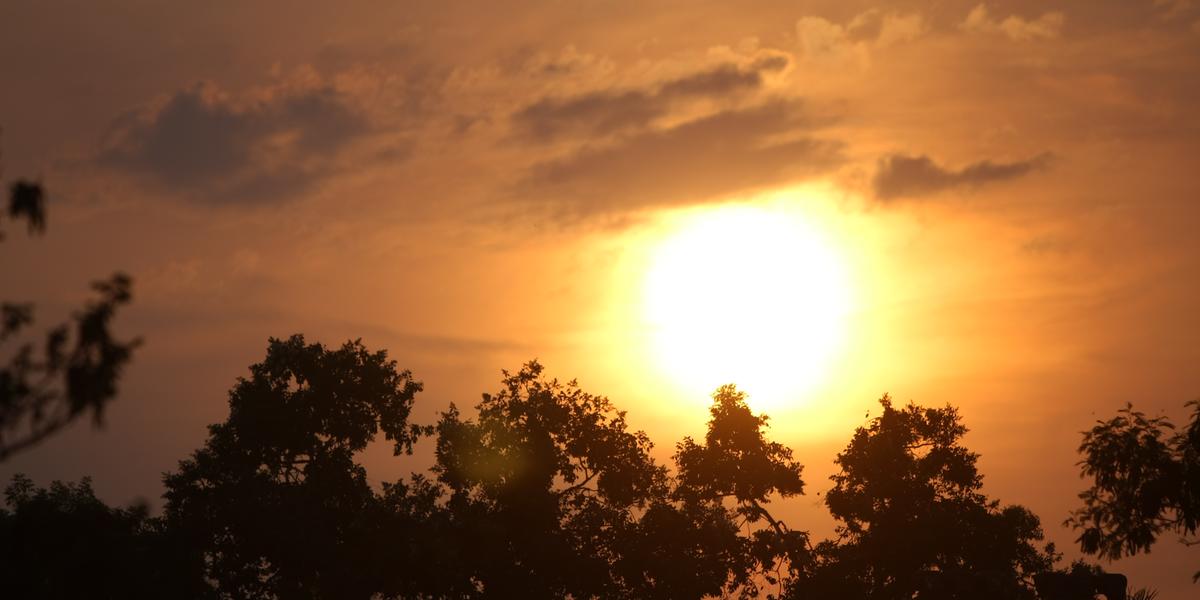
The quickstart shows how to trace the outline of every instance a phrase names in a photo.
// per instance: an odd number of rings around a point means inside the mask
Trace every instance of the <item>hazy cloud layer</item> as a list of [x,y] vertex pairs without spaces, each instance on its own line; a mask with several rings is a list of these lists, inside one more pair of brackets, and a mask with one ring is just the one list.
[[925,34],[929,26],[923,17],[916,13],[904,15],[883,11],[879,9],[870,9],[857,15],[847,23],[839,24],[818,16],[804,16],[797,20],[795,27],[796,40],[800,53],[806,60],[835,67],[854,65],[864,69],[870,64],[872,52],[915,40]]
[[965,31],[980,33],[999,33],[1017,41],[1058,38],[1066,17],[1060,12],[1048,12],[1043,14],[1035,19],[1024,19],[1013,14],[1003,19],[993,18],[985,4],[979,4],[972,9],[961,26]]
[[521,193],[560,206],[573,213],[607,212],[651,206],[698,202],[824,172],[841,163],[841,143],[814,137],[811,133],[819,124],[801,112],[799,102],[777,101],[754,107],[724,111],[665,130],[644,131],[613,146],[586,147],[565,158],[535,165],[521,186]]
[[1162,18],[1171,19],[1189,14],[1195,6],[1193,0],[1153,0],[1153,6],[1158,11]]
[[916,156],[899,154],[892,154],[880,160],[873,182],[874,191],[877,198],[885,200],[934,194],[952,188],[972,188],[987,184],[1015,179],[1045,167],[1051,158],[1046,153],[1027,160],[1007,163],[984,160],[956,170],[941,166],[925,155]]
[[341,94],[328,86],[272,90],[247,100],[238,100],[225,94],[211,84],[200,84],[174,94],[161,107],[136,111],[115,121],[100,153],[99,163],[149,178],[170,189],[209,202],[267,202],[283,200],[308,188],[330,172],[339,151],[370,130],[368,120]]
[[616,91],[602,90],[564,98],[543,98],[518,111],[512,118],[517,129],[527,135],[540,140],[547,140],[567,135],[603,136],[646,127],[656,120],[669,114],[671,109],[690,100],[707,99],[721,99],[759,90],[763,85],[764,73],[781,71],[788,66],[788,58],[781,54],[762,57],[747,67],[729,63],[666,81],[654,87]]

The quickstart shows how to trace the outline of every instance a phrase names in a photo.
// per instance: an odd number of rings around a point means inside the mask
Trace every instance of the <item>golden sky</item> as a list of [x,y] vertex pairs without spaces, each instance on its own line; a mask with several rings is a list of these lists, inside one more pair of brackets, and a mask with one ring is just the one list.
[[[1059,525],[1075,503],[1078,432],[1129,402],[1148,412],[1181,416],[1184,402],[1200,394],[1200,2],[1169,0],[854,2],[555,1],[551,2],[206,2],[7,0],[0,4],[0,103],[4,177],[41,177],[52,195],[45,238],[8,237],[2,249],[3,298],[39,300],[43,323],[79,304],[88,281],[122,268],[135,279],[135,300],[117,329],[146,338],[100,433],[80,426],[3,465],[0,476],[23,470],[41,481],[92,474],[101,495],[112,502],[159,496],[159,475],[204,440],[205,424],[225,418],[227,389],[264,351],[267,337],[300,332],[331,345],[352,337],[385,349],[426,384],[416,415],[428,422],[451,401],[468,407],[507,370],[537,356],[552,374],[612,398],[668,457],[678,438],[703,432],[707,369],[684,376],[671,362],[765,365],[738,382],[772,417],[774,437],[798,449],[810,494],[790,507],[795,528],[823,533],[831,526],[819,504],[835,455],[885,391],[902,401],[961,407],[991,495],[1032,509],[1071,558],[1074,534]],[[1198,553],[1165,540],[1152,553],[1110,567],[1161,589],[1163,600],[1187,598]],[[836,275],[793,276],[785,226],[835,264]],[[705,348],[698,333],[655,302],[706,318],[720,349]],[[767,335],[719,337],[742,329],[728,311],[774,324]],[[394,479],[410,468],[380,459],[372,479]],[[722,266],[723,249],[747,249],[746,268]],[[833,320],[813,317],[812,297],[837,304]],[[789,331],[810,343],[789,364]],[[671,263],[672,251],[708,261]],[[663,326],[681,331],[663,345]]]

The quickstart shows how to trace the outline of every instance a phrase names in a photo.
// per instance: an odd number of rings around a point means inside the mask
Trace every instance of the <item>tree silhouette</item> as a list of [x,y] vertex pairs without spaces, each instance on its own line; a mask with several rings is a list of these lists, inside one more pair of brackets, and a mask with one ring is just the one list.
[[[140,341],[120,342],[108,330],[118,308],[131,300],[131,279],[119,272],[107,280],[93,283],[92,287],[99,296],[74,315],[71,322],[51,328],[40,350],[33,342],[19,342],[6,364],[0,365],[0,463],[17,452],[30,448],[83,415],[90,413],[98,426],[102,423],[104,408],[116,393],[116,382]],[[11,184],[7,212],[12,221],[25,219],[30,234],[42,234],[46,228],[45,193],[40,184],[21,180]],[[17,341],[22,333],[34,321],[34,306],[30,303],[0,302],[0,345]]]
[[[801,493],[800,468],[787,448],[764,439],[766,418],[751,414],[741,393],[727,386],[716,393],[708,433],[702,445],[688,438],[677,447],[678,478],[650,457],[651,442],[643,432],[629,432],[624,415],[607,399],[546,377],[537,361],[505,375],[499,392],[484,395],[471,419],[451,405],[433,429],[406,422],[418,385],[381,352],[372,354],[355,341],[334,352],[296,337],[271,341],[267,356],[230,393],[230,415],[225,423],[211,426],[207,444],[166,478],[166,524],[205,558],[206,574],[221,598],[479,597],[484,598],[699,598],[739,590],[747,596],[757,592],[757,581],[798,560],[807,536],[790,530],[768,512],[769,496]],[[399,453],[409,451],[419,434],[438,433],[433,479],[419,475],[372,490],[355,456],[381,428]]]
[[[605,398],[547,377],[536,360],[503,377],[499,392],[484,395],[470,416],[451,405],[434,427],[411,424],[408,419],[421,385],[382,352],[370,352],[357,340],[332,350],[298,336],[270,340],[266,357],[230,390],[228,419],[210,427],[206,443],[164,478],[166,505],[163,518],[149,518],[144,507],[109,508],[96,498],[87,481],[39,490],[21,476],[8,487],[8,511],[0,511],[0,562],[20,570],[2,581],[17,597],[335,598],[560,598],[697,599],[709,597],[834,598],[841,600],[1077,600],[1098,592],[1121,599],[1126,580],[1080,563],[1065,571],[1051,571],[1057,558],[1050,544],[1041,549],[1039,519],[1021,506],[1004,506],[984,495],[976,456],[960,443],[966,431],[955,408],[894,407],[889,397],[881,398],[882,413],[858,430],[840,455],[825,503],[839,523],[837,537],[812,547],[807,532],[792,529],[772,512],[772,500],[803,494],[802,467],[788,448],[767,438],[768,418],[749,409],[745,395],[730,384],[715,391],[706,434],[677,443],[673,470],[654,462],[646,433],[629,430],[624,414]],[[1167,438],[1165,424],[1128,411],[1124,420],[1085,438],[1085,448],[1102,456],[1129,451],[1108,439],[1159,440],[1179,472],[1189,474],[1195,427]],[[373,487],[357,457],[381,431],[397,455],[410,452],[420,436],[437,434],[431,472]],[[1132,463],[1125,462],[1116,481],[1128,481]],[[1169,493],[1168,498],[1186,497],[1186,486]],[[1164,465],[1161,447],[1150,464]]]
[[742,394],[730,385],[717,390],[704,445],[687,438],[677,446],[675,477],[649,457],[650,443],[644,432],[629,433],[623,413],[614,409],[608,399],[583,392],[576,384],[544,379],[541,365],[533,361],[516,373],[506,373],[501,391],[483,396],[476,420],[466,420],[453,406],[438,423],[437,480],[448,489],[446,508],[459,536],[460,558],[481,597],[575,598],[696,598],[738,592],[748,597],[758,594],[758,578],[769,579],[785,558],[802,556],[806,535],[789,529],[767,511],[769,496],[801,494],[800,466],[791,459],[791,450],[763,438],[767,418],[752,415]]
[[814,569],[793,581],[792,597],[835,597],[845,599],[975,598],[980,599],[1033,598],[1031,575],[1050,569],[1055,559],[1052,545],[1040,551],[1033,543],[1043,538],[1038,518],[1021,506],[1001,506],[981,493],[982,479],[976,468],[977,456],[958,443],[966,429],[954,407],[934,409],[911,405],[897,410],[887,395],[881,399],[882,414],[858,429],[849,445],[835,460],[841,471],[832,477],[834,486],[825,499],[831,514],[840,521],[838,539],[819,543]]
[[1123,575],[1104,572],[1099,566],[1087,564],[1081,561],[1076,561],[1066,570],[1034,574],[1033,580],[1040,600],[1092,600],[1098,595],[1103,594],[1106,600],[1126,600],[1130,596],[1153,596],[1151,592],[1129,593],[1127,578]]
[[[1200,542],[1185,537],[1195,535],[1200,524],[1200,400],[1188,403],[1193,409],[1190,423],[1180,431],[1165,417],[1149,418],[1129,405],[1111,419],[1099,422],[1084,434],[1079,450],[1083,457],[1080,463],[1082,477],[1090,477],[1093,485],[1079,495],[1084,505],[1072,513],[1065,523],[1081,531],[1078,542],[1084,552],[1109,560],[1148,551],[1162,533],[1173,532],[1185,538],[1184,543],[1195,544]],[[1193,581],[1200,580],[1200,570],[1193,575]]]
[[1158,591],[1150,588],[1139,588],[1139,589],[1127,592],[1127,600],[1155,600],[1158,595]]
[[[678,484],[674,495],[686,506],[699,505],[714,514],[723,514],[724,521],[740,530],[744,527],[752,528],[749,536],[738,539],[736,557],[724,569],[729,573],[726,588],[733,589],[741,587],[744,597],[757,596],[760,591],[755,578],[760,577],[769,585],[779,584],[781,571],[791,574],[809,563],[808,533],[792,530],[768,510],[769,498],[775,494],[784,498],[803,494],[802,466],[794,460],[790,449],[765,437],[768,419],[765,415],[755,415],[746,403],[746,394],[727,384],[714,393],[707,433],[703,445],[687,437],[678,445],[675,460],[678,471]],[[732,510],[722,510],[726,502],[732,503]]]
[[29,478],[17,474],[6,489],[5,496],[9,510],[0,510],[0,561],[4,575],[0,580],[6,598],[73,598],[120,599],[201,598],[206,588],[202,575],[200,557],[169,530],[161,519],[149,518],[146,507],[111,508],[97,499],[87,478],[76,484],[53,482],[49,488],[37,489]]
[[[224,598],[370,598],[378,589],[379,543],[375,536],[395,524],[383,500],[372,491],[355,456],[382,430],[397,454],[409,451],[423,429],[407,423],[413,400],[421,386],[382,352],[369,352],[357,340],[332,351],[318,344],[308,344],[298,335],[285,340],[271,339],[265,361],[252,366],[250,379],[240,379],[230,393],[230,415],[224,423],[210,426],[207,443],[165,478],[166,518],[206,558],[206,575]],[[396,540],[397,549],[403,549],[404,538]]]
[[516,373],[505,372],[502,389],[494,394],[485,394],[477,407],[477,419],[465,419],[453,404],[437,425],[437,481],[447,489],[446,507],[453,521],[462,563],[483,598],[619,597],[623,592],[622,581],[612,575],[613,560],[621,554],[622,533],[632,527],[633,512],[667,495],[667,472],[648,455],[651,445],[644,432],[628,432],[624,414],[615,410],[608,399],[583,392],[574,381],[565,384],[542,377],[543,366],[532,361]]
[[720,503],[684,497],[679,499],[657,499],[650,504],[640,519],[627,525],[620,533],[620,554],[615,563],[616,576],[623,585],[625,593],[617,597],[657,599],[690,599],[726,595],[752,579],[754,562],[747,552],[747,544],[733,512]]

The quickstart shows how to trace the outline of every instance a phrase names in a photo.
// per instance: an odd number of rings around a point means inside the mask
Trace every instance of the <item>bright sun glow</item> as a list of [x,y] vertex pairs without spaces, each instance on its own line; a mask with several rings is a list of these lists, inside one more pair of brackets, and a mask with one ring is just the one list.
[[801,401],[804,392],[819,382],[843,344],[852,297],[847,269],[820,232],[794,213],[734,205],[712,210],[685,220],[677,230],[659,245],[644,284],[644,315],[652,329],[655,354],[665,372],[688,393],[703,400],[716,386],[732,382],[751,394],[751,401],[758,410],[778,409]]

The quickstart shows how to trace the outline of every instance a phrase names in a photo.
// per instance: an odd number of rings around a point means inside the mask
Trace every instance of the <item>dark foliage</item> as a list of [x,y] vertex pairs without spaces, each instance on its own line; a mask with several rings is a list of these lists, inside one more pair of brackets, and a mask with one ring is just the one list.
[[[698,598],[726,593],[755,594],[761,581],[773,582],[808,540],[769,514],[769,497],[801,493],[800,468],[786,448],[763,439],[766,418],[754,416],[734,387],[719,390],[704,445],[688,439],[679,445],[677,478],[649,457],[651,445],[645,433],[628,431],[624,416],[605,398],[586,393],[575,384],[545,378],[537,362],[505,375],[500,391],[484,395],[470,420],[452,406],[433,429],[408,424],[409,409],[420,386],[381,353],[370,353],[355,341],[334,352],[296,337],[272,341],[266,358],[230,393],[230,416],[225,423],[212,426],[207,444],[166,479],[166,524],[204,556],[208,581],[223,598],[479,597],[484,598]],[[418,476],[372,489],[355,457],[380,429],[395,442],[396,453],[407,451],[421,434],[438,432],[434,479]]]
[[448,494],[445,506],[460,538],[461,564],[484,598],[612,597],[622,595],[623,582],[611,574],[612,559],[619,557],[635,512],[666,496],[666,472],[649,457],[650,442],[643,432],[628,432],[623,413],[615,411],[607,399],[585,393],[575,384],[543,379],[541,366],[534,362],[514,374],[506,373],[501,391],[483,396],[476,420],[465,420],[453,406],[438,423],[437,463],[434,470]]
[[831,514],[841,522],[838,539],[821,543],[816,549],[817,560],[812,570],[793,582],[792,597],[891,600],[918,598],[955,599],[1008,599],[1033,598],[1031,575],[1050,569],[1055,559],[1051,545],[1040,551],[1033,543],[1043,538],[1038,518],[1021,506],[1003,506],[981,494],[982,478],[976,468],[977,456],[958,443],[966,431],[955,408],[930,409],[911,405],[897,410],[886,395],[881,401],[883,414],[857,430],[851,442],[835,461],[842,470],[833,476],[834,486],[825,499]]
[[6,489],[5,497],[9,510],[0,510],[0,569],[3,573],[4,596],[9,598],[42,599],[94,598],[99,600],[175,598],[201,598],[207,587],[201,575],[201,559],[159,519],[149,518],[145,507],[111,508],[96,498],[87,478],[77,484],[55,482],[47,489],[37,489],[28,478],[17,474]]
[[[767,510],[771,496],[788,497],[803,494],[802,466],[792,458],[792,451],[781,444],[765,439],[768,417],[754,414],[746,403],[746,395],[731,385],[725,385],[714,393],[708,430],[702,445],[688,437],[678,444],[675,458],[678,474],[678,483],[674,496],[685,506],[701,507],[722,516],[724,522],[735,525],[737,531],[750,527],[750,535],[737,539],[737,545],[725,549],[731,556],[723,566],[728,575],[727,590],[741,588],[743,596],[756,596],[759,591],[759,583],[776,586],[785,575],[792,575],[810,561],[807,532],[794,531]],[[716,595],[717,589],[709,588],[706,593]],[[702,557],[704,548],[697,548]]]
[[[960,443],[966,431],[955,408],[894,407],[885,395],[882,414],[860,428],[842,453],[825,503],[839,524],[837,537],[812,547],[807,532],[794,530],[772,513],[772,501],[803,494],[802,468],[788,448],[767,438],[768,418],[754,413],[733,385],[716,390],[704,439],[686,438],[676,446],[673,470],[655,463],[647,435],[629,430],[625,417],[608,399],[546,377],[537,361],[504,376],[499,392],[484,395],[469,417],[452,405],[433,427],[410,424],[410,412],[421,385],[382,352],[369,352],[358,340],[331,350],[297,336],[271,340],[265,358],[230,390],[227,421],[211,426],[206,444],[166,477],[165,516],[151,519],[143,508],[110,508],[95,498],[87,481],[39,490],[19,476],[8,489],[9,511],[0,511],[0,550],[9,588],[22,597],[289,599],[536,598],[697,599],[709,597],[834,598],[841,600],[1074,600],[1098,592],[1122,598],[1125,579],[1082,564],[1056,573],[1053,546],[1037,547],[1043,536],[1038,518],[1020,506],[1004,506],[984,495],[976,456]],[[358,456],[382,432],[397,454],[410,453],[420,437],[437,434],[432,474],[371,486]],[[1165,424],[1133,414],[1085,441],[1097,445],[1113,431],[1139,427],[1139,443],[1127,448],[1096,445],[1120,455],[1146,446],[1145,434],[1161,441],[1162,453],[1186,463],[1194,429],[1167,438]]]
[[369,352],[357,341],[333,351],[295,336],[285,340],[271,339],[265,361],[252,366],[250,379],[240,379],[229,395],[230,415],[226,422],[211,426],[207,443],[165,478],[166,518],[205,558],[208,575],[224,598],[367,598],[377,591],[374,568],[383,557],[376,536],[382,527],[394,527],[383,502],[368,485],[365,469],[354,460],[381,429],[397,453],[408,452],[422,431],[406,422],[419,385],[407,371],[399,371],[383,352]]
[[[542,367],[534,361],[515,374],[506,373],[502,390],[483,397],[476,420],[464,420],[456,408],[446,412],[438,426],[437,477],[448,493],[444,507],[458,536],[459,562],[480,597],[573,597],[686,599],[730,593],[756,594],[759,579],[769,579],[784,554],[807,539],[774,519],[766,509],[771,494],[792,495],[800,492],[799,465],[791,461],[790,450],[762,438],[766,418],[752,416],[741,394],[730,386],[717,392],[705,446],[685,439],[676,456],[678,478],[649,458],[650,442],[643,432],[628,432],[623,413],[615,410],[607,399],[582,392],[574,382],[565,384],[542,378]],[[771,528],[744,533],[742,527],[766,519]]]
[[28,233],[43,233],[45,229],[45,197],[43,187],[38,183],[20,180],[10,186],[10,198],[7,212],[10,218],[15,221],[24,218],[27,222]]
[[[17,343],[7,363],[0,365],[0,461],[35,445],[83,415],[90,414],[97,425],[102,424],[104,408],[116,395],[116,383],[140,341],[119,341],[113,337],[109,327],[118,309],[131,301],[131,279],[119,272],[107,280],[93,283],[92,287],[98,297],[73,316],[71,321],[52,328],[41,345],[18,339],[34,321],[34,306],[29,303],[0,302],[0,344]],[[26,219],[30,233],[42,233],[45,228],[45,194],[40,184],[19,180],[11,186],[7,213],[13,220]]]
[[1076,561],[1068,570],[1040,573],[1033,577],[1040,600],[1092,600],[1101,594],[1108,600],[1125,600],[1129,595],[1127,578],[1123,575],[1104,572],[1100,567]]
[[[1082,477],[1092,478],[1092,485],[1080,494],[1083,505],[1065,522],[1081,532],[1078,541],[1084,552],[1108,559],[1114,559],[1147,551],[1165,531],[1185,537],[1184,543],[1200,543],[1185,539],[1195,535],[1200,524],[1200,400],[1188,403],[1193,409],[1190,423],[1180,431],[1165,417],[1149,418],[1128,406],[1112,419],[1101,421],[1084,434],[1079,450],[1083,457],[1080,463]],[[1193,577],[1194,582],[1200,580],[1199,570]]]

